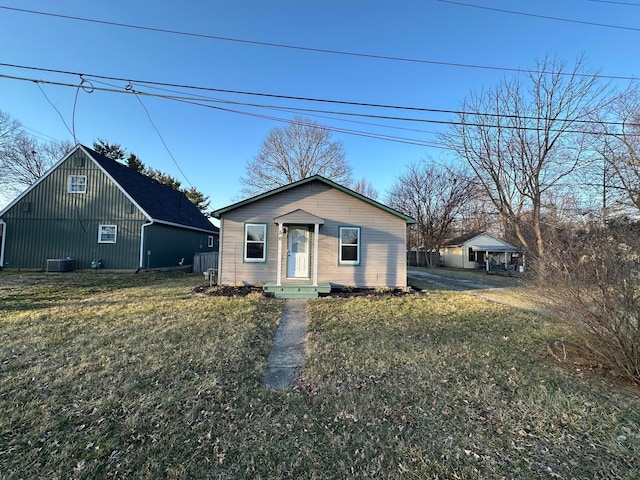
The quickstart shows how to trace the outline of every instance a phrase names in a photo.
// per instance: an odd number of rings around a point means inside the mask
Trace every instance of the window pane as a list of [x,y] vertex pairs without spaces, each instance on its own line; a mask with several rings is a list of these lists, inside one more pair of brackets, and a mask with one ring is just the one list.
[[342,249],[342,261],[354,261],[354,262],[358,260],[358,256],[357,254],[358,250],[358,246],[343,246]]
[[358,241],[358,229],[351,229],[343,228],[341,231],[341,238],[342,244],[346,244],[357,245]]
[[246,228],[247,241],[255,241],[264,242],[265,238],[265,230],[266,230],[264,225],[248,225]]
[[86,193],[87,177],[82,175],[70,175],[69,180],[69,184],[68,191],[71,193]]
[[114,225],[99,225],[99,232],[98,241],[101,243],[115,243],[116,241],[117,227]]
[[246,258],[255,259],[264,259],[264,243],[247,243],[246,248]]

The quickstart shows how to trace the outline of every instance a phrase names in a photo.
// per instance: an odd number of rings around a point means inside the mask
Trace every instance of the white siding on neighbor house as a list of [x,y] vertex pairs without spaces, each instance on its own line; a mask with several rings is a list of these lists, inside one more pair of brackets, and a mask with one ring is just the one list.
[[445,267],[462,268],[470,269],[479,267],[475,261],[469,261],[469,247],[474,247],[485,248],[490,251],[492,247],[509,247],[509,244],[497,238],[485,233],[482,233],[464,242],[462,246],[449,246],[443,248],[443,263]]
[[471,268],[464,265],[469,262],[462,253],[462,247],[443,247],[441,255],[442,255],[443,264],[445,267],[460,268]]
[[[221,252],[219,279],[221,284],[246,283],[275,283],[277,274],[278,228],[274,221],[275,217],[300,209],[324,219],[325,223],[319,227],[318,257],[318,283],[328,282],[336,285],[370,287],[406,287],[406,224],[405,220],[318,181],[313,181],[275,194],[222,214],[221,219]],[[263,263],[245,263],[243,259],[244,237],[244,224],[248,223],[267,223],[267,261]],[[338,265],[339,231],[340,226],[361,227],[360,265]],[[287,281],[287,234],[282,237],[282,282],[306,283],[299,279]],[[313,276],[313,247],[314,243],[313,226],[309,226],[310,234],[309,284]]]

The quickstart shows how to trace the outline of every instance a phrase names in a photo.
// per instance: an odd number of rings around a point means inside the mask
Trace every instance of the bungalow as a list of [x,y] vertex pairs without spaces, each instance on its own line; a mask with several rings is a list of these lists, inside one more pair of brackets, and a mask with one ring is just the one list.
[[220,245],[218,283],[224,285],[244,283],[263,286],[264,290],[282,298],[301,297],[316,297],[318,293],[329,292],[332,287],[382,287],[405,288],[407,284],[406,269],[406,225],[415,222],[412,218],[321,176],[315,175],[214,211],[213,216],[220,219]]
[[0,267],[51,270],[81,268],[133,269],[144,268],[166,268],[190,265],[196,252],[217,252],[219,231],[184,194],[82,145],[78,145],[31,186],[0,212]]
[[470,269],[482,268],[488,271],[499,269],[509,270],[517,266],[522,266],[523,255],[520,249],[486,232],[475,232],[459,236],[444,243],[441,247],[441,261],[443,266]]

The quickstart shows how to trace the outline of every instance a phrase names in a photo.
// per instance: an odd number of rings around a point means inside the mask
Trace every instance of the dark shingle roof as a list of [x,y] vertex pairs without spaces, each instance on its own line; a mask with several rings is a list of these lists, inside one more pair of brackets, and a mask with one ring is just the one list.
[[461,235],[452,239],[445,241],[442,246],[460,246],[470,239],[487,232],[481,231],[475,231],[465,234]]
[[219,231],[186,196],[183,192],[178,191],[101,154],[83,145],[81,146],[91,158],[107,172],[112,178],[134,201],[149,217],[155,221],[179,225],[190,228],[202,229],[215,233]]

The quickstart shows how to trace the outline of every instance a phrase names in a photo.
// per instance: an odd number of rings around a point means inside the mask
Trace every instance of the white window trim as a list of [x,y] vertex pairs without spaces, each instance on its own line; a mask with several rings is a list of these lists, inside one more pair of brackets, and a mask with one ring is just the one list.
[[[246,223],[244,227],[243,256],[243,261],[247,263],[265,263],[267,254],[267,223]],[[263,243],[263,258],[247,258],[247,247],[248,243]],[[247,231],[248,227],[259,227],[263,228],[264,234],[264,241],[255,241],[249,242],[247,239]]]
[[[355,266],[360,265],[361,261],[361,227],[351,226],[344,226],[339,228],[339,239],[338,243],[339,251],[338,253],[339,265],[346,265]],[[342,248],[344,245],[349,246],[353,246],[353,244],[344,244],[343,246],[342,239],[342,230],[357,230],[357,260],[342,260]]]
[[213,248],[214,246],[214,237],[215,236],[211,235],[209,236],[208,237],[208,242],[207,247],[209,248]]
[[[68,193],[75,194],[83,194],[87,192],[87,176],[85,175],[69,175],[68,180]],[[79,185],[73,180],[76,179],[80,179],[78,178],[82,178],[84,179],[83,186],[83,190],[77,190],[72,188],[73,185]]]
[[[109,224],[100,224],[98,227],[98,243],[111,243],[115,244],[117,240],[117,225]],[[114,229],[113,240],[103,240],[102,235],[103,237],[103,228],[105,228],[106,227],[111,227]]]

